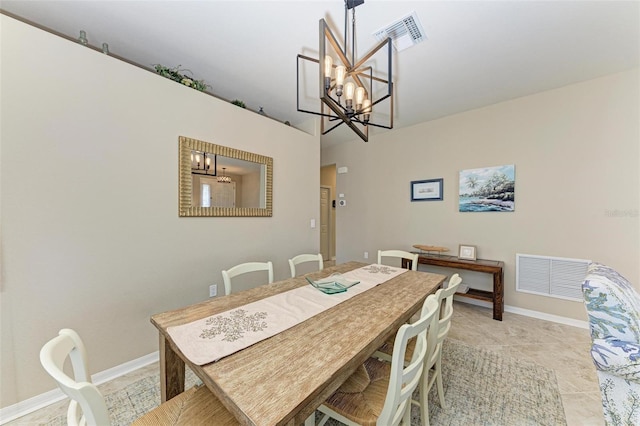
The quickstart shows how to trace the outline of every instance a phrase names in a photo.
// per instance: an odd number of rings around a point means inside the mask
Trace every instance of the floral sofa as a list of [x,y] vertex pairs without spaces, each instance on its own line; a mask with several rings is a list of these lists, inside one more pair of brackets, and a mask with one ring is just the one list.
[[588,313],[592,343],[591,355],[597,370],[606,425],[640,425],[640,295],[626,279],[611,268],[597,263],[589,264],[587,275],[582,286],[585,306]]

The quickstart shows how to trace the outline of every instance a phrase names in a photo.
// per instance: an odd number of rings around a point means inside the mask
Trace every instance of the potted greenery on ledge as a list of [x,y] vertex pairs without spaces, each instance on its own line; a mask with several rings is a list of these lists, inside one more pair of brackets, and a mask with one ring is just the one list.
[[188,70],[181,70],[179,65],[174,68],[170,68],[159,64],[155,64],[154,68],[157,73],[165,77],[189,87],[190,87],[199,91],[203,91],[210,86],[205,83],[204,80],[197,80],[184,74],[186,72],[192,72]]

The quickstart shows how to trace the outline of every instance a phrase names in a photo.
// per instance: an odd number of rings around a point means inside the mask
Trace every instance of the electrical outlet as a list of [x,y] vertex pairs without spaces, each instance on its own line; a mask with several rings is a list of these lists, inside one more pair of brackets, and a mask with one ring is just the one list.
[[364,254],[364,259],[368,259],[369,255],[369,253],[365,251]]
[[209,297],[213,297],[217,296],[217,285],[215,284],[211,285],[210,284],[209,291]]

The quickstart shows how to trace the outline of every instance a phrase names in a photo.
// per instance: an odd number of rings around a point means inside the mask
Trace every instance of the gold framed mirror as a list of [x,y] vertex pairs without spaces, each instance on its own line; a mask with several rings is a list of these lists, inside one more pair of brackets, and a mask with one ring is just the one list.
[[270,157],[181,136],[179,140],[179,217],[272,217],[273,159]]

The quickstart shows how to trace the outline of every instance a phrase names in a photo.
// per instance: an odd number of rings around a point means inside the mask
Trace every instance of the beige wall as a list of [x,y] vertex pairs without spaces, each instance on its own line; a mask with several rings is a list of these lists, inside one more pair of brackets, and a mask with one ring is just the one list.
[[[640,159],[639,105],[639,74],[638,69],[525,97],[406,128],[375,134],[367,144],[357,140],[322,150],[322,163],[348,167],[349,173],[337,175],[337,191],[346,195],[347,206],[337,208],[337,261],[362,260],[364,251],[370,252],[369,260],[374,261],[376,250],[383,248],[410,249],[413,244],[434,244],[447,246],[455,253],[459,243],[477,245],[479,258],[505,260],[505,303],[512,306],[586,321],[583,303],[515,292],[515,254],[519,253],[588,259],[611,265],[640,287],[640,201],[639,169]],[[515,163],[516,187],[515,213],[458,213],[458,178],[460,170]],[[444,201],[410,202],[410,181],[444,177]],[[488,278],[462,271],[463,279],[480,287],[488,286]]]
[[260,194],[261,180],[265,180],[262,178],[263,173],[257,172],[253,173],[247,174],[240,176],[242,184],[242,191],[241,206],[246,207],[252,207],[259,208],[261,199]]
[[[149,315],[207,299],[209,284],[218,284],[218,293],[223,293],[221,270],[244,261],[273,260],[276,280],[289,277],[288,258],[296,254],[319,251],[319,230],[309,228],[310,219],[319,219],[319,173],[308,172],[319,169],[319,138],[198,92],[164,78],[0,15],[2,36],[1,157],[1,334],[1,407],[5,407],[56,387],[40,366],[38,354],[42,344],[64,327],[75,328],[83,337],[90,353],[91,372],[96,373],[158,350],[157,333],[149,321]],[[178,218],[178,139],[181,135],[274,157],[273,218]]]

